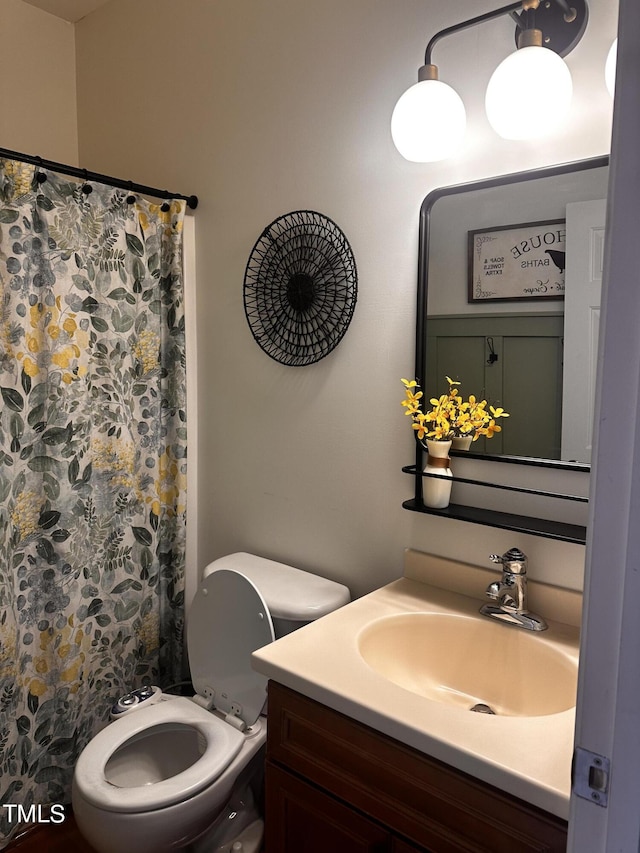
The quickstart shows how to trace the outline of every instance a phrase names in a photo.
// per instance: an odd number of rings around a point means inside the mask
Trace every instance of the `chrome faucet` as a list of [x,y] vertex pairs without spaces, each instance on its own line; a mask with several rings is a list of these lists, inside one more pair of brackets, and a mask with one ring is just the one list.
[[512,548],[501,556],[494,554],[490,555],[490,561],[502,565],[502,580],[493,582],[486,588],[486,596],[496,603],[485,603],[480,610],[481,614],[533,631],[541,631],[547,629],[547,624],[541,617],[529,612],[527,608],[527,579],[526,574],[527,558],[523,552],[516,548]]

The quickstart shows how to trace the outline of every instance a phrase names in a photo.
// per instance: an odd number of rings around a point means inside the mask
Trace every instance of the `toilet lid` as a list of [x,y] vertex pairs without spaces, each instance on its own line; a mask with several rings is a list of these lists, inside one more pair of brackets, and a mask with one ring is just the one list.
[[253,725],[259,717],[266,698],[267,678],[254,671],[251,665],[252,652],[274,641],[274,633],[270,613],[257,587],[241,573],[228,570],[220,570],[209,575],[201,581],[189,612],[187,632],[189,661],[194,688],[198,694],[206,699],[212,698],[215,708],[224,713],[240,717],[248,727]]

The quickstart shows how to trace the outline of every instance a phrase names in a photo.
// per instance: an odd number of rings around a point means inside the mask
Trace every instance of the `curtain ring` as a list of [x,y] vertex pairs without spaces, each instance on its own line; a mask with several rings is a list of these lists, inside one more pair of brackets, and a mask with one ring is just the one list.
[[126,198],[126,202],[130,205],[135,203],[137,197],[133,193],[133,185],[132,181],[128,181],[128,188],[129,194]]
[[169,211],[170,209],[170,204],[166,201],[164,201],[161,206],[161,211],[165,213]]
[[88,182],[89,179],[86,167],[83,171],[83,175],[84,183],[81,189],[85,195],[90,195],[93,190],[92,186]]
[[41,184],[47,181],[47,175],[42,171],[43,167],[43,162],[41,157],[37,155],[36,160],[36,165],[38,170],[41,171],[36,171],[35,176],[37,183]]

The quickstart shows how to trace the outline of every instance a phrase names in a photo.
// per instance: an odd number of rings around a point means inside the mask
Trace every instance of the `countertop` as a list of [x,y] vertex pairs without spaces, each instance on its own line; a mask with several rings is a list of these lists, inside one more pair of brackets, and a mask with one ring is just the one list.
[[[359,599],[253,653],[252,662],[256,671],[329,707],[563,819],[568,819],[575,708],[553,714],[527,717],[477,714],[423,697],[391,682],[368,666],[358,651],[358,635],[376,619],[403,613],[423,612],[468,614],[474,618],[485,619],[477,614],[483,598],[464,595],[430,584],[404,577]],[[549,620],[549,628],[540,636],[577,662],[579,643],[578,627]],[[517,628],[504,625],[505,643]]]

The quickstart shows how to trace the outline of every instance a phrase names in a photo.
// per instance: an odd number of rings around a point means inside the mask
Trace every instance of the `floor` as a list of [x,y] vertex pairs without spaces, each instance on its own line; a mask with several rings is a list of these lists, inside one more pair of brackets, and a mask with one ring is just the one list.
[[54,853],[94,853],[94,849],[82,838],[76,826],[73,815],[69,815],[63,823],[44,826],[37,826],[27,831],[13,840],[11,844],[5,849],[5,853]]
[[95,853],[94,849],[81,836],[74,820],[73,815],[69,815],[62,824],[34,827],[15,839],[5,848],[4,853],[43,853]]

